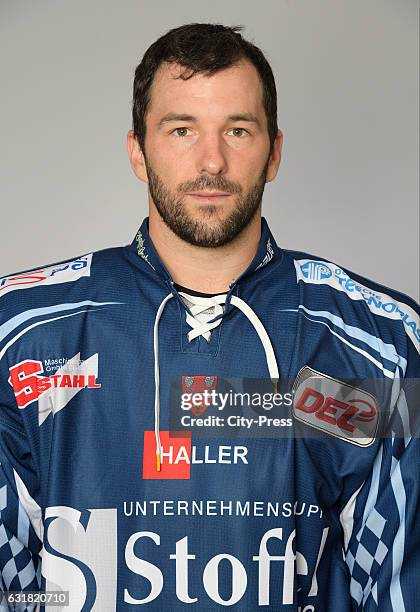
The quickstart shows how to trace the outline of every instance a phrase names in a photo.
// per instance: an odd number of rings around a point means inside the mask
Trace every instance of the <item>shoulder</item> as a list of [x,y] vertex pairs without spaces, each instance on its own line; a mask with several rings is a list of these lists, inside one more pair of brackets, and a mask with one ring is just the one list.
[[309,285],[314,285],[329,286],[335,289],[343,291],[346,295],[350,297],[352,293],[363,293],[372,295],[376,293],[385,295],[396,301],[404,302],[418,310],[419,306],[415,300],[404,293],[370,279],[358,273],[319,256],[299,251],[291,250],[284,250],[288,257],[292,260],[296,271],[297,281],[301,281]]
[[0,278],[0,323],[14,315],[25,310],[70,299],[87,297],[101,281],[106,273],[111,274],[118,269],[118,263],[124,261],[122,253],[124,247],[112,247],[75,256],[66,259],[24,270],[10,273]]
[[297,282],[301,289],[299,293],[302,308],[316,312],[324,311],[326,315],[331,314],[331,317],[339,315],[349,323],[373,331],[384,339],[393,337],[402,342],[409,339],[412,346],[419,351],[420,333],[419,306],[413,298],[401,292],[386,286],[321,257],[298,251],[285,250]]

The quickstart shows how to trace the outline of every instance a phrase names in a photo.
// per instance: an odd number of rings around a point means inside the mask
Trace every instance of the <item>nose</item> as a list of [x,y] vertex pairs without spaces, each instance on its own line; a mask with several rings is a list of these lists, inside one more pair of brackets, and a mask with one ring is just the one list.
[[227,161],[224,149],[224,143],[222,139],[219,135],[211,134],[213,135],[203,135],[200,139],[197,151],[196,165],[198,173],[205,173],[213,175],[217,175],[225,173],[227,169]]

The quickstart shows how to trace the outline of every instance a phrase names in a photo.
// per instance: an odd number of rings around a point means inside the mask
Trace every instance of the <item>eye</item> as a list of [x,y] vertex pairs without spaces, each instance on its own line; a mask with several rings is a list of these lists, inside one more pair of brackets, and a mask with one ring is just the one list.
[[184,137],[188,135],[187,133],[189,129],[190,128],[184,127],[178,127],[173,130],[172,133],[179,137]]
[[248,134],[250,133],[244,128],[237,127],[230,129],[228,133],[231,132],[232,132],[234,136],[236,136],[240,138],[244,137],[247,133]]

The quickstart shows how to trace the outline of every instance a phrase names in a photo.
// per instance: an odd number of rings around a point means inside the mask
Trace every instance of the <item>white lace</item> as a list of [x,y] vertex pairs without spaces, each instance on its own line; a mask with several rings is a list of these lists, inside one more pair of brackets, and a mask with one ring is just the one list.
[[[222,294],[218,296],[213,296],[208,298],[196,296],[191,296],[183,292],[179,292],[191,311],[191,316],[187,311],[186,316],[186,320],[192,329],[188,333],[188,339],[190,342],[197,337],[202,336],[209,342],[211,337],[211,330],[220,325],[222,319],[220,318],[210,323],[207,321],[223,313],[223,308],[221,305],[226,300],[226,294]],[[221,302],[218,298],[222,298]]]
[[[179,292],[191,313],[186,311],[186,320],[192,329],[187,333],[189,342],[201,335],[209,342],[212,330],[222,323],[221,316],[215,321],[210,321],[215,317],[224,313],[222,305],[226,302],[227,294],[222,294],[210,297],[193,296],[183,292]],[[230,302],[240,310],[248,319],[256,331],[262,343],[265,352],[267,365],[271,379],[276,389],[279,378],[279,373],[277,363],[272,345],[266,330],[257,315],[247,303],[237,296],[231,296]],[[162,455],[162,448],[160,438],[159,418],[160,414],[160,391],[159,368],[159,357],[158,353],[159,345],[159,322],[167,302],[174,297],[171,292],[162,301],[157,311],[154,326],[154,361],[155,383],[155,426],[157,469],[160,470]]]

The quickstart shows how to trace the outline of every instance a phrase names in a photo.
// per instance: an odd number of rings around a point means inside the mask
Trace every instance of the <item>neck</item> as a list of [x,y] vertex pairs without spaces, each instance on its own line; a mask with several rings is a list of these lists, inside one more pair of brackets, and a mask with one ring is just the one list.
[[218,247],[203,247],[192,245],[179,238],[163,221],[155,207],[152,204],[149,208],[149,235],[158,254],[175,283],[194,290],[207,293],[220,293],[228,291],[229,285],[245,271],[254,257],[258,248],[261,232],[261,211],[257,213],[248,225],[236,238],[226,245]]

